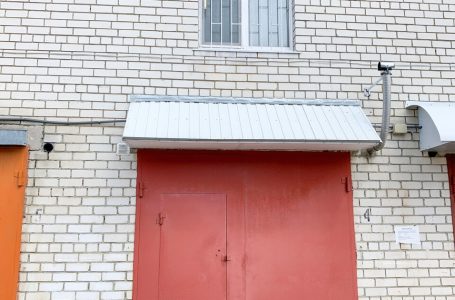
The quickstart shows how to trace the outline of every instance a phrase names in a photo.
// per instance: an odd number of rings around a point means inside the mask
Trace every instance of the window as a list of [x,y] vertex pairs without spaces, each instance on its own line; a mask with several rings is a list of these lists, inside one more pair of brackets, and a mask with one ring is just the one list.
[[202,0],[202,43],[204,46],[215,47],[220,46],[224,47],[247,48],[286,48],[290,47],[290,9],[289,0]]

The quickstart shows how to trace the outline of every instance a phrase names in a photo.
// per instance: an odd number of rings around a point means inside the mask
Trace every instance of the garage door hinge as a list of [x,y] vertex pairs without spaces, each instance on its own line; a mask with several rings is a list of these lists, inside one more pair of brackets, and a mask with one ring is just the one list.
[[23,171],[17,171],[16,173],[17,185],[19,187],[21,187],[25,185],[25,176]]
[[166,213],[164,213],[160,212],[158,215],[157,220],[157,224],[161,226],[162,225],[164,224],[164,220],[166,217]]
[[345,187],[345,191],[347,192],[351,192],[353,189],[352,184],[352,180],[351,176],[347,176],[341,179],[343,185],[344,183]]
[[144,193],[144,186],[143,182],[139,181],[138,184],[138,194],[139,198],[142,198]]

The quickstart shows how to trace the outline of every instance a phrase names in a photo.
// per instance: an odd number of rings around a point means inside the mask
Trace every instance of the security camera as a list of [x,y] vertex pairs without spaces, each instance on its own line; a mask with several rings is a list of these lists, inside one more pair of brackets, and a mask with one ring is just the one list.
[[388,71],[393,69],[394,67],[395,69],[395,64],[393,63],[383,62],[379,62],[378,65],[378,70],[381,71]]
[[51,143],[45,143],[43,146],[43,150],[48,153],[52,152],[52,151],[54,148],[53,144]]

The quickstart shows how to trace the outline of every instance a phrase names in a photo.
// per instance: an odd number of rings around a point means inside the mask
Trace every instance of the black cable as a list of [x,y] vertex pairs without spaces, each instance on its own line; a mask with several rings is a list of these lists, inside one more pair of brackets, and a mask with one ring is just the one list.
[[[126,122],[126,119],[112,119],[93,121],[56,121],[42,120],[30,118],[13,117],[11,118],[0,118],[0,122],[18,122],[37,123],[51,125],[86,125],[101,124],[118,123],[122,123]],[[411,128],[421,129],[421,126],[417,124],[408,124],[406,127]],[[372,124],[374,128],[380,127],[380,124]],[[391,125],[390,128],[394,128]]]
[[[19,49],[7,50],[0,50],[0,56],[15,58],[22,58],[13,55],[24,55],[23,58],[31,57],[35,59],[49,59],[49,57],[42,57],[42,55],[53,56],[63,56],[56,59],[69,60],[78,57],[100,57],[122,59],[152,59],[148,62],[153,62],[164,63],[163,60],[181,60],[177,63],[204,63],[208,62],[215,63],[235,63],[239,62],[258,63],[264,63],[264,65],[272,62],[281,63],[286,61],[292,65],[300,63],[321,64],[331,67],[334,65],[341,65],[348,64],[353,67],[366,68],[373,67],[377,64],[372,61],[338,60],[320,59],[313,59],[298,57],[294,58],[288,57],[279,57],[275,58],[269,57],[256,57],[248,56],[242,57],[206,56],[202,55],[198,56],[174,55],[139,53],[99,52],[85,51],[64,51],[42,50],[25,50]],[[435,62],[423,63],[401,62],[396,64],[397,70],[434,70],[438,71],[453,70],[455,67],[455,63],[439,63]],[[220,50],[208,50],[211,52],[224,52],[221,48]],[[207,51],[207,49],[193,49],[196,51]],[[298,51],[289,54],[301,55]],[[285,55],[290,53],[282,53]],[[263,66],[259,64],[255,66]]]

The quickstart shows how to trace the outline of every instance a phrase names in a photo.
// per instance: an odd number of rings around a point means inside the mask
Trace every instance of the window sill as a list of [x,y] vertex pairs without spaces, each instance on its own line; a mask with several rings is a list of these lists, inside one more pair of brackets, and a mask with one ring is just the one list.
[[294,58],[298,58],[300,53],[292,49],[288,48],[281,48],[275,49],[271,48],[267,49],[262,48],[232,48],[210,47],[201,47],[193,50],[194,54],[200,56],[225,57],[248,57],[271,58],[277,58],[281,57]]

